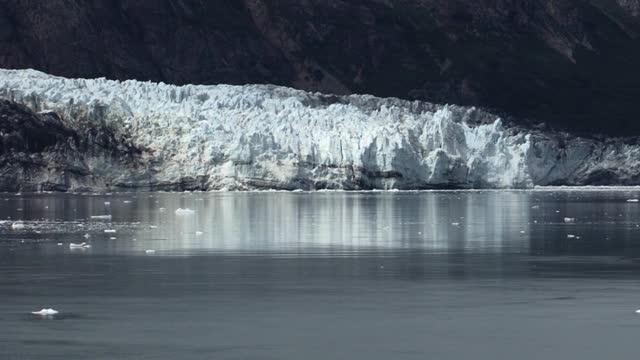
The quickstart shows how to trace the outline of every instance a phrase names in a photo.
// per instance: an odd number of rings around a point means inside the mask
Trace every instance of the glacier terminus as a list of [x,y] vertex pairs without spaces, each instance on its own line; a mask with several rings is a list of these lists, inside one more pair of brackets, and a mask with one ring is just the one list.
[[526,188],[549,185],[640,185],[640,147],[631,139],[611,139],[587,138],[539,128],[512,125],[486,110],[474,108],[360,95],[340,96],[312,93],[269,85],[196,85],[176,86],[160,83],[98,79],[67,79],[32,70],[0,70],[0,114],[3,152],[0,156],[0,191],[33,191],[50,190],[73,191],[111,189],[185,190],[330,189],[355,190],[380,189],[483,188]]

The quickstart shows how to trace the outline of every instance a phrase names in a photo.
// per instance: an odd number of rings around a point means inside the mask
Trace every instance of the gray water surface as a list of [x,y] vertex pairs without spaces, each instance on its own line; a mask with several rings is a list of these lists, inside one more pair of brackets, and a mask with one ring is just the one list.
[[[148,193],[101,195],[59,194],[0,194],[0,326],[0,359],[493,359],[635,359],[640,328],[640,245],[640,204],[626,201],[640,196],[640,191],[606,191],[477,191],[373,193]],[[29,314],[33,311],[51,307],[61,312],[49,319]],[[193,215],[175,215],[178,207],[195,210]],[[87,242],[91,248],[69,249],[71,243]],[[112,215],[111,220],[91,220],[91,215]],[[20,219],[24,228],[11,226]]]

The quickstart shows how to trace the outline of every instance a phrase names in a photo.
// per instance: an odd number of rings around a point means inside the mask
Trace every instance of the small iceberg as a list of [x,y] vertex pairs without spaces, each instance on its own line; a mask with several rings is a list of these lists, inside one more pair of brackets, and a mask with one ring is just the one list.
[[144,253],[149,254],[154,254],[156,251],[152,249],[148,249],[144,251],[146,252]]
[[11,226],[11,228],[15,230],[24,229],[25,227],[24,223],[20,221],[16,222],[14,222]]
[[565,217],[564,220],[565,223],[573,223],[577,220],[575,218]]
[[576,238],[576,235],[571,234],[567,234],[567,238]]
[[92,219],[97,220],[110,220],[112,219],[112,215],[94,215],[89,217]]
[[86,243],[87,242],[83,242],[81,243],[70,243],[69,246],[71,249],[88,248],[92,246]]
[[106,229],[105,228],[104,233],[116,233],[116,230],[114,229]]
[[195,234],[196,236],[200,236],[204,234],[203,233],[202,231],[196,231]]
[[635,199],[636,198],[632,199],[628,199],[627,202],[632,203],[636,203],[640,202],[640,199]]
[[179,216],[187,216],[194,215],[195,213],[195,211],[191,209],[185,208],[178,208],[175,212],[176,215]]
[[39,311],[34,311],[30,313],[34,315],[46,316],[50,316],[55,315],[59,313],[60,312],[51,308],[44,308]]

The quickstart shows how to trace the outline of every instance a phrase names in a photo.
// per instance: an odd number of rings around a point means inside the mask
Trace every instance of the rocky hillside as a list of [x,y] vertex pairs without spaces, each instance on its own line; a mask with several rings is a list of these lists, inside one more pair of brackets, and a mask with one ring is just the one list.
[[153,80],[176,84],[232,84],[265,83],[339,94],[360,93],[465,105],[478,105],[581,132],[607,132],[613,134],[640,134],[636,104],[640,88],[640,2],[636,0],[409,0],[244,0],[218,1],[192,0],[121,0],[99,1],[63,0],[0,0],[0,68],[33,68],[68,77]]

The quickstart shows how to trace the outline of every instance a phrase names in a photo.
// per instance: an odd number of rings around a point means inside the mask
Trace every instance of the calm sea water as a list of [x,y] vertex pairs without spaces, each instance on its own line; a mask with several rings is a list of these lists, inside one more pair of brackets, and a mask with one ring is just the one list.
[[[0,359],[493,359],[632,359],[638,351],[640,289],[640,204],[626,201],[640,196],[640,191],[526,191],[367,193],[152,193],[97,195],[47,194],[0,194],[0,287]],[[51,307],[61,312],[46,319],[29,312]],[[69,243],[89,243],[91,248],[71,249]],[[192,208],[194,214],[176,215],[177,208]],[[113,215],[110,220],[90,219],[96,215]]]

